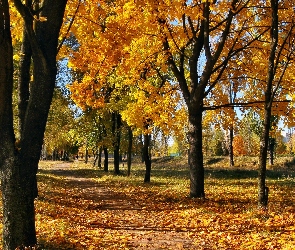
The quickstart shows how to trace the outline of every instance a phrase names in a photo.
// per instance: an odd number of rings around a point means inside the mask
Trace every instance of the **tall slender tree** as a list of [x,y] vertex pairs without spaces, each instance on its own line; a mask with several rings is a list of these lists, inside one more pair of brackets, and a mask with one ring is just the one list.
[[[295,28],[294,17],[289,21],[284,20],[291,10],[291,15],[294,15],[289,1],[270,0],[269,12],[266,13],[270,15],[268,19],[270,27],[269,40],[269,49],[266,55],[267,59],[266,62],[267,68],[264,93],[264,103],[263,114],[264,118],[263,123],[263,128],[260,146],[258,181],[258,205],[262,207],[266,207],[268,202],[268,189],[266,186],[266,171],[267,153],[270,141],[269,135],[271,127],[272,112],[274,100],[279,94],[281,88],[284,82],[284,78],[288,71],[290,65],[294,58],[295,46],[295,39],[294,32]],[[285,16],[283,16],[284,11],[279,14],[279,12],[286,10]],[[282,38],[278,37],[281,33]]]

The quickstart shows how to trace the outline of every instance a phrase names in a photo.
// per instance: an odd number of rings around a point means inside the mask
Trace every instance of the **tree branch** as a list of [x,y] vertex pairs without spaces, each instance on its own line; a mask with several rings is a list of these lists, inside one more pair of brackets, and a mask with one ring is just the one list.
[[61,48],[64,43],[69,32],[74,22],[76,16],[78,12],[81,2],[81,0],[79,0],[77,7],[71,20],[66,33],[62,39],[60,43],[57,48],[57,54],[58,54]]
[[[266,102],[264,101],[251,101],[253,102],[237,103],[230,103],[213,106],[211,106],[203,107],[203,110],[215,110],[225,108],[245,107],[249,107],[248,108],[255,106],[255,104],[263,104]],[[289,103],[292,101],[288,100],[280,100],[282,101],[276,100],[278,101],[272,101],[275,103]]]

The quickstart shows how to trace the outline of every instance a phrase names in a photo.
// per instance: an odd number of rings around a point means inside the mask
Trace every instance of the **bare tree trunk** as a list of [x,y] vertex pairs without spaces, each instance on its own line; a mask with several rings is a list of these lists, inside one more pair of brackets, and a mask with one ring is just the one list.
[[231,127],[229,131],[229,145],[228,149],[229,151],[229,155],[230,167],[234,167],[234,160],[233,145],[233,139],[234,135],[233,131],[233,127]]
[[148,134],[144,134],[144,139],[143,152],[143,156],[146,168],[145,176],[144,181],[145,182],[150,182],[151,172],[151,160],[149,152],[150,140],[150,135]]
[[275,63],[276,53],[278,42],[278,0],[271,0],[272,19],[271,24],[271,39],[270,52],[268,60],[268,66],[267,84],[265,92],[264,115],[264,124],[262,136],[260,146],[259,167],[258,174],[258,206],[266,208],[267,207],[269,190],[266,186],[266,172],[267,152],[269,141],[269,135],[271,123],[271,115],[272,105],[274,94],[272,90],[273,86],[273,82],[275,75]]
[[202,141],[202,110],[192,109],[194,110],[189,110],[189,121],[188,136],[189,148],[188,159],[190,170],[190,197],[195,198],[205,198],[204,183],[204,168],[203,164]]
[[121,120],[121,115],[117,113],[113,113],[112,115],[113,129],[112,127],[114,137],[114,141],[113,145],[114,151],[114,170],[115,174],[120,174],[120,167],[119,169],[120,163],[120,128],[122,123]]
[[127,160],[127,176],[130,176],[131,169],[132,157],[132,149],[133,135],[131,127],[129,127],[128,130],[128,143]]
[[36,243],[36,237],[34,221],[35,218],[33,209],[34,197],[32,197],[32,191],[27,188],[32,183],[30,178],[27,184],[25,183],[26,177],[20,174],[23,173],[20,159],[20,145],[15,146],[15,137],[13,129],[12,93],[13,89],[13,71],[12,44],[10,30],[9,8],[7,0],[0,0],[0,76],[0,139],[1,143],[0,148],[1,186],[3,206],[3,249],[7,250],[11,250],[23,244],[32,245]]
[[[18,90],[19,100],[18,107],[19,115],[18,113],[19,119],[19,130],[20,134],[22,133],[24,118],[25,120],[25,114],[29,100],[30,95],[29,88],[30,81],[31,75],[31,68],[32,52],[29,39],[26,30],[25,32],[25,27],[24,25],[23,40],[21,50],[21,54],[19,67],[18,86]],[[30,2],[28,6],[32,4]]]
[[267,156],[269,136],[270,123],[271,113],[271,109],[265,109],[264,122],[264,126],[261,141],[259,161],[258,180],[258,206],[261,207],[267,207],[268,197],[268,190],[266,186],[266,170]]
[[108,172],[108,151],[107,147],[104,146],[103,148],[104,154],[104,171],[107,172]]
[[87,145],[87,144],[86,142],[85,156],[85,163],[87,164],[88,163],[89,153]]
[[35,195],[31,188],[35,189],[35,177],[31,175],[30,179],[26,178],[19,173],[22,166],[15,162],[10,164],[8,164],[3,168],[1,181],[2,183],[3,217],[3,222],[5,230],[3,232],[3,238],[4,240],[3,249],[10,250],[22,245],[27,246],[32,246],[36,244],[37,240],[35,226],[35,216],[34,203]]
[[95,167],[96,163],[98,160],[98,153],[99,155],[98,150],[96,147],[96,151],[93,150],[92,149],[94,158],[93,163],[93,167]]

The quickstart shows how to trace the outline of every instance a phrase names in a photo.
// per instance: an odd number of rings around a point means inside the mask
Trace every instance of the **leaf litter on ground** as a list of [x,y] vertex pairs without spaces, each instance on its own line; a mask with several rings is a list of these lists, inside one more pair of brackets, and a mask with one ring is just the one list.
[[256,179],[252,169],[229,169],[215,163],[214,166],[206,166],[206,189],[207,199],[203,200],[187,198],[189,191],[188,168],[182,159],[165,161],[155,161],[153,165],[151,183],[143,183],[144,165],[137,163],[133,165],[131,177],[124,176],[126,170],[121,166],[122,175],[116,176],[79,161],[69,163],[59,162],[41,162],[38,177],[39,196],[36,202],[36,224],[39,249],[293,249],[295,245],[295,220],[294,169],[274,169],[272,175],[266,180],[271,191],[268,210],[257,210],[256,195]]

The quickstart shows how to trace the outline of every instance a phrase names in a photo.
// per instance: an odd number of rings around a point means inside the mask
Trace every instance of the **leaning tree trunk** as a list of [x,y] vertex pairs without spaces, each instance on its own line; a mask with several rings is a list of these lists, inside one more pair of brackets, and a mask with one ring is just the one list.
[[196,105],[194,105],[194,108],[189,108],[189,114],[188,118],[189,122],[188,131],[188,141],[189,145],[188,160],[190,171],[190,198],[205,198],[204,183],[204,168],[203,163],[202,140],[202,108],[196,108]]

